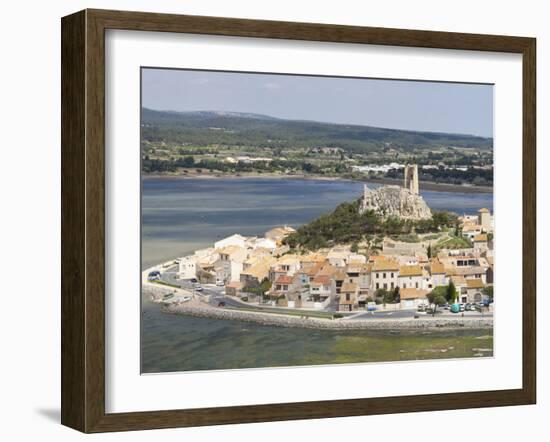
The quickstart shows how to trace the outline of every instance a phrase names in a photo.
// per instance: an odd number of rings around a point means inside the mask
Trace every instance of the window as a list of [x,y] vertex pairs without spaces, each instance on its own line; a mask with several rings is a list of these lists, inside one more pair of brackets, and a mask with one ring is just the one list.
[[386,276],[386,273],[383,273],[383,277],[385,280]]
[[379,273],[376,273],[376,277],[378,280],[379,276]]
[[[394,278],[394,274],[392,271],[391,276],[391,278]],[[393,284],[392,283],[392,285],[393,285]]]
[[384,290],[387,290],[387,283],[385,283],[383,284]]
[[349,301],[350,299],[350,294],[348,293],[346,293],[346,301]]
[[418,282],[415,283],[415,288],[419,289],[418,288]]
[[394,284],[395,283],[391,282],[391,289],[394,289]]
[[376,283],[376,289],[378,290],[380,288],[380,284],[378,283]]

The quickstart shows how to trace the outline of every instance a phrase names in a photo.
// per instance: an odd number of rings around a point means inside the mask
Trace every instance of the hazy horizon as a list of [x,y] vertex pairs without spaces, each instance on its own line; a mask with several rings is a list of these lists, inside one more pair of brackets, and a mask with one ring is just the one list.
[[470,136],[490,139],[494,138],[491,136],[485,136],[468,133],[448,132],[410,129],[405,129],[390,127],[374,126],[365,124],[345,123],[297,118],[299,119],[277,117],[272,115],[255,113],[256,112],[246,112],[226,110],[204,109],[199,109],[180,111],[172,109],[153,109],[142,105],[142,109],[145,109],[158,112],[177,113],[185,114],[186,113],[205,113],[228,114],[254,115],[271,119],[285,121],[305,122],[336,125],[347,126],[351,126],[368,127],[380,129],[397,130],[411,132],[434,133],[438,133],[452,135]]
[[178,112],[227,112],[263,115],[279,119],[346,125],[366,126],[398,130],[480,136],[493,139],[493,86],[486,84],[449,83],[429,81],[400,80],[252,73],[154,68],[142,68],[142,107],[157,111]]

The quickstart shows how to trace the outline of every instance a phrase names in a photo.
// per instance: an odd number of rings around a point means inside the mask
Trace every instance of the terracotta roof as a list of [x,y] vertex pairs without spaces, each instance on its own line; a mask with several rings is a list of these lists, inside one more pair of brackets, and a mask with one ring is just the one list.
[[384,259],[382,260],[375,260],[373,267],[373,271],[380,271],[397,270],[399,269],[399,265],[398,265],[397,261],[389,259]]
[[463,267],[458,267],[446,268],[446,270],[447,274],[452,275],[470,275],[485,274],[487,269],[480,266],[467,266]]
[[348,277],[347,274],[344,269],[340,268],[339,268],[335,270],[333,274],[333,278],[336,280],[344,280]]
[[301,263],[302,262],[306,262],[321,263],[326,261],[326,257],[322,254],[318,253],[311,253],[309,254],[304,256],[300,258]]
[[454,275],[456,276],[451,276],[451,280],[455,286],[462,286],[466,285],[466,281],[464,277],[459,275]]
[[292,284],[293,279],[291,276],[285,275],[281,275],[276,279],[275,284],[282,284],[287,285]]
[[357,290],[357,285],[354,283],[343,283],[341,288],[341,292],[351,292],[355,293]]
[[235,282],[231,282],[227,284],[226,283],[226,288],[230,288],[241,289],[243,285],[241,282],[233,281]]
[[241,274],[248,275],[252,276],[260,280],[268,276],[270,267],[273,263],[274,259],[270,257],[266,257],[250,267],[250,268],[246,270],[241,272]]
[[444,274],[445,272],[445,268],[443,264],[438,260],[433,260],[430,264],[430,270],[431,274]]
[[333,266],[329,264],[324,264],[321,268],[318,273],[318,275],[327,275],[332,277],[336,272],[336,268]]
[[399,292],[401,300],[406,299],[415,299],[422,298],[426,297],[426,296],[428,292],[427,290],[412,288],[402,288]]
[[487,242],[488,238],[487,234],[477,234],[473,239],[474,242]]
[[463,226],[462,230],[466,232],[472,231],[481,230],[482,226],[475,224],[467,224]]
[[474,279],[466,279],[467,288],[481,288],[485,287],[481,279],[476,279],[478,278]]
[[489,209],[485,208],[482,208],[478,210],[478,213],[490,213]]
[[317,263],[312,266],[308,268],[307,269],[305,272],[309,277],[314,277],[319,272],[322,267],[323,264],[321,263]]
[[287,254],[289,255],[285,255],[278,259],[277,264],[277,265],[281,265],[294,264],[299,263],[300,260],[298,256],[293,254]]
[[218,249],[218,253],[223,254],[232,255],[236,253],[241,253],[241,254],[246,252],[245,249],[239,246],[235,245],[231,245]]
[[313,280],[311,284],[316,285],[322,285],[327,286],[331,284],[331,280],[328,276],[324,275],[319,275],[321,276],[316,276]]
[[402,277],[417,276],[421,276],[422,274],[422,269],[420,266],[416,265],[404,265],[406,266],[401,266],[399,269],[399,276]]

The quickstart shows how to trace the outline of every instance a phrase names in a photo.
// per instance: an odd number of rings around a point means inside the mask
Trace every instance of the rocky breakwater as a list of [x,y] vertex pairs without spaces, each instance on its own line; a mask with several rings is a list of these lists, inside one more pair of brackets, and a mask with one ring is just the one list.
[[397,186],[390,185],[381,187],[377,189],[369,189],[365,184],[364,193],[360,205],[360,214],[370,210],[385,218],[390,217],[396,217],[404,219],[415,220],[429,219],[432,215],[430,209],[422,197],[407,189]]
[[249,322],[270,326],[297,328],[337,330],[355,330],[360,329],[387,330],[458,329],[468,328],[473,329],[490,329],[494,326],[492,318],[453,317],[439,318],[428,317],[424,318],[382,319],[324,319],[301,316],[294,316],[261,312],[241,311],[236,309],[218,308],[194,300],[189,302],[178,304],[171,304],[163,306],[163,311],[168,313],[215,319]]

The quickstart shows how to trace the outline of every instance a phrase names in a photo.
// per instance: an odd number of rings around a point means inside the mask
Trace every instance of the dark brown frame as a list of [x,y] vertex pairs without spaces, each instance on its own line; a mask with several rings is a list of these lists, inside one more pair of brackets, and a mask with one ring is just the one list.
[[[61,420],[63,424],[84,432],[99,432],[331,417],[530,404],[536,401],[536,72],[536,40],[532,38],[317,24],[99,10],[85,10],[62,18],[62,368],[62,401]],[[519,53],[523,58],[523,387],[511,390],[464,392],[395,397],[370,398],[230,407],[105,414],[105,308],[104,299],[105,277],[104,261],[105,241],[105,173],[104,169],[105,137],[105,88],[104,79],[105,57],[105,29],[153,31],[298,40]]]

